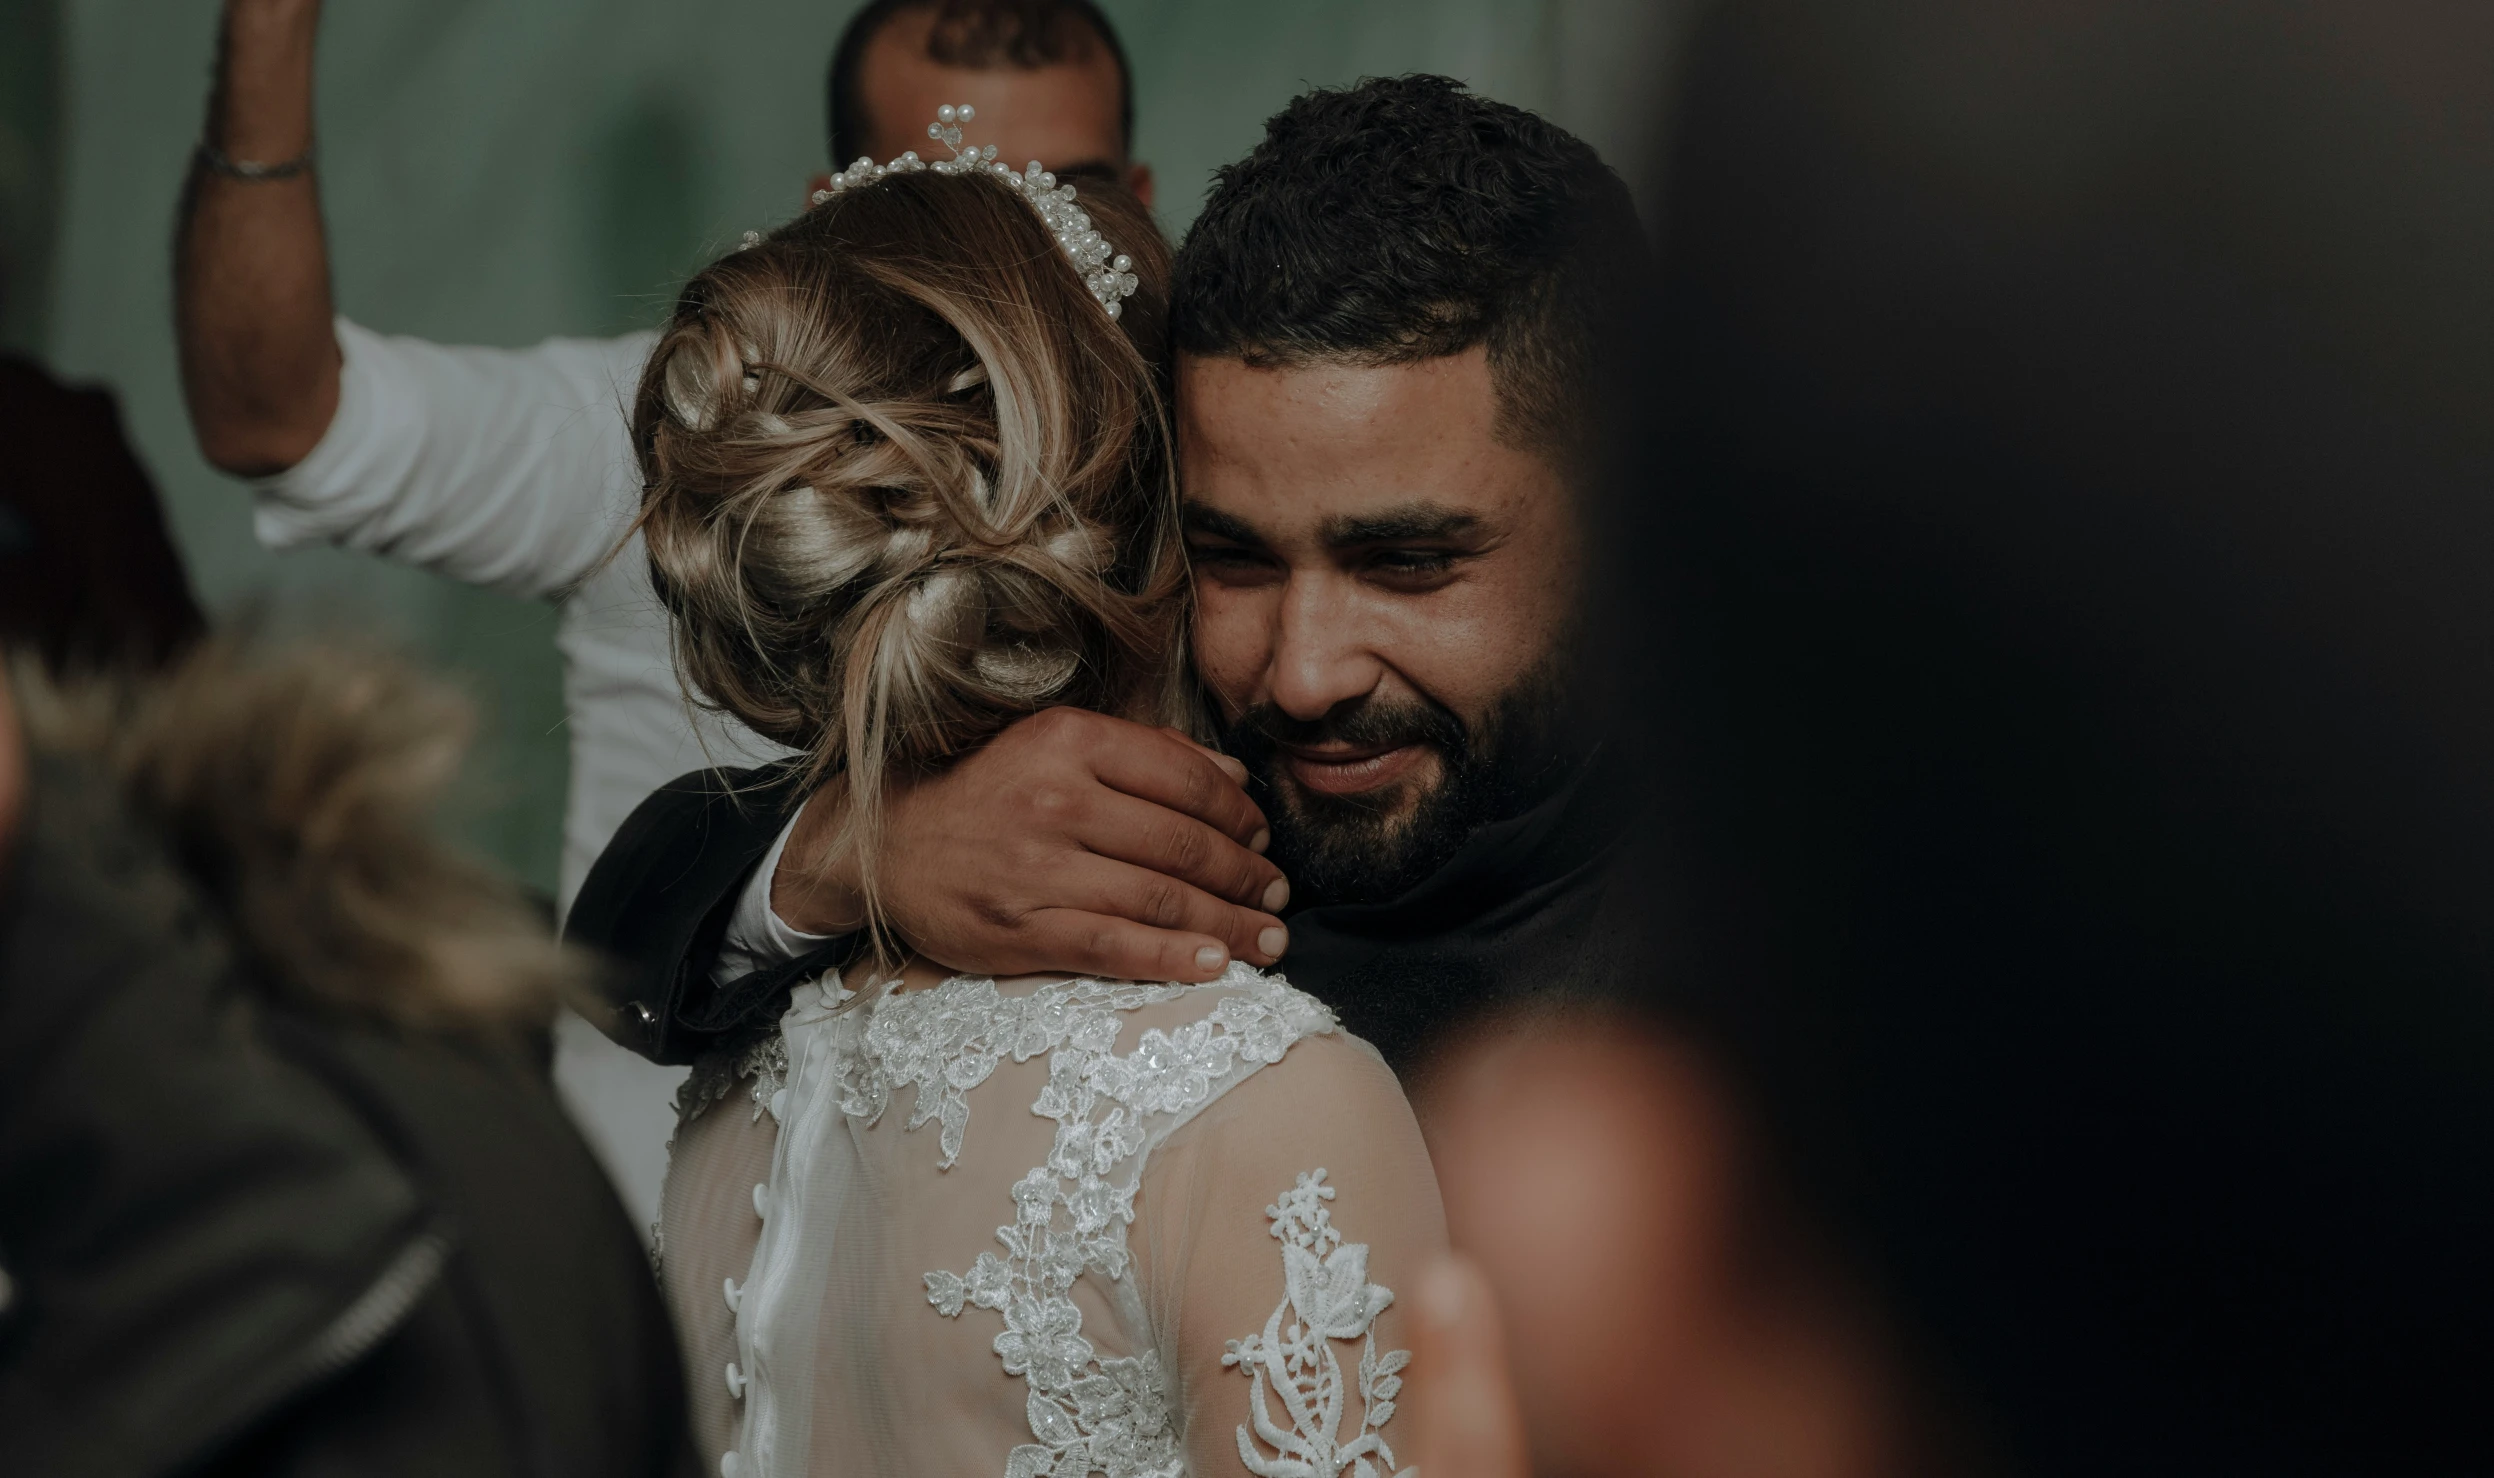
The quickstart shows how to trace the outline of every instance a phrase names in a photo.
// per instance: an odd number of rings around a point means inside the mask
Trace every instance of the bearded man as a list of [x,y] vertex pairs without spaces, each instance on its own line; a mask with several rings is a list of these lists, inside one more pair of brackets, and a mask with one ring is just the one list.
[[[1436,1030],[1480,1007],[1603,989],[1626,931],[1604,923],[1609,859],[1637,811],[1623,761],[1577,671],[1589,569],[1586,506],[1621,295],[1642,280],[1647,250],[1625,187],[1587,145],[1531,113],[1476,97],[1446,78],[1416,76],[1303,95],[1275,117],[1252,155],[1225,170],[1177,258],[1176,397],[1188,543],[1195,576],[1194,667],[1226,754],[1108,716],[1052,709],[891,799],[876,873],[901,937],[965,968],[1000,974],[1069,969],[1110,978],[1211,979],[1236,955],[1287,970],[1402,1068]],[[570,934],[622,960],[616,1038],[662,1061],[686,1061],[773,1018],[789,983],[840,959],[860,921],[855,858],[832,854],[839,798],[788,795],[767,771],[696,773],[645,802],[594,868],[571,917]]]

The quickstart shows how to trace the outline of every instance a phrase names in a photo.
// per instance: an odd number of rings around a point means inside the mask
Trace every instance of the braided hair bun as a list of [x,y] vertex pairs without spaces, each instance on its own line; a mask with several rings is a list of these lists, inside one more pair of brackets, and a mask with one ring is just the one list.
[[1084,206],[1133,262],[1141,286],[1111,321],[1029,206],[991,178],[918,172],[844,191],[754,245],[718,260],[688,283],[642,377],[633,429],[644,489],[639,519],[657,592],[671,613],[678,668],[704,701],[806,756],[809,785],[844,776],[870,915],[888,950],[871,874],[885,775],[935,768],[1040,708],[1067,704],[1158,722],[1180,722],[1184,584],[1163,388],[1168,252],[1143,208],[1115,189],[1085,190]]

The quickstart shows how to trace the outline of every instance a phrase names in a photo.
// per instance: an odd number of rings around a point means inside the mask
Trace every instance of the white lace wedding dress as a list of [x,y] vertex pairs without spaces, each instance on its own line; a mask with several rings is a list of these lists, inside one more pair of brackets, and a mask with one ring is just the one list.
[[1425,1150],[1396,1080],[1366,1045],[1339,1032],[1327,1008],[1279,979],[1237,965],[1221,981],[1198,987],[956,977],[925,989],[880,988],[847,1009],[836,976],[798,988],[776,1034],[736,1060],[707,1063],[689,1085],[662,1208],[663,1275],[689,1360],[697,1440],[727,1478],[1078,1478],[1251,1472],[1261,1478],[1366,1478],[1398,1472],[1391,1423],[1406,1357],[1391,1286],[1444,1244],[1442,1212]]

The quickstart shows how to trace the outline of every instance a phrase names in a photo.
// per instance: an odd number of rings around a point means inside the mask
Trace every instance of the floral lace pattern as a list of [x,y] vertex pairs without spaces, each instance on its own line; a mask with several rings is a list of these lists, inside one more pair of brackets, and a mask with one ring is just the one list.
[[909,1128],[937,1120],[943,1165],[957,1160],[968,1121],[967,1094],[1009,1054],[1019,1063],[1048,1053],[1050,1074],[1032,1109],[1058,1125],[1049,1158],[1011,1187],[1016,1217],[996,1231],[1004,1255],[983,1251],[966,1273],[926,1273],[927,1300],[946,1318],[973,1306],[1002,1314],[1004,1328],[992,1344],[1007,1373],[1025,1379],[1030,1442],[1012,1450],[1005,1478],[1177,1478],[1185,1463],[1169,1413],[1167,1378],[1155,1354],[1102,1360],[1082,1333],[1082,1312],[1067,1294],[1084,1272],[1123,1278],[1149,1116],[1186,1113],[1208,1101],[1219,1084],[1246,1063],[1276,1063],[1299,1038],[1334,1030],[1331,1012],[1279,980],[1236,966],[1216,985],[1237,990],[1203,1019],[1174,1030],[1148,1029],[1130,1053],[1116,1052],[1122,1013],[1206,987],[1122,985],[1080,980],[1008,998],[989,980],[957,979],[928,992],[885,996],[841,1079],[842,1111],[871,1122],[884,1112],[896,1084],[918,1089]]
[[689,1122],[732,1091],[737,1081],[751,1079],[755,1121],[770,1107],[773,1095],[784,1085],[789,1066],[785,1036],[775,1029],[740,1046],[731,1043],[709,1052],[699,1059],[678,1090],[675,1106],[679,1125]]
[[[1337,1196],[1322,1168],[1300,1174],[1295,1185],[1267,1209],[1272,1235],[1282,1243],[1286,1293],[1260,1333],[1228,1342],[1222,1363],[1252,1377],[1252,1434],[1244,1423],[1236,1431],[1241,1461],[1258,1478],[1333,1478],[1348,1468],[1359,1478],[1395,1473],[1395,1458],[1381,1431],[1394,1412],[1408,1351],[1377,1352],[1372,1323],[1394,1298],[1391,1290],[1367,1281],[1367,1245],[1343,1242],[1325,1204]],[[1365,1340],[1356,1373],[1363,1414],[1358,1428],[1347,1442],[1338,1435],[1345,1410],[1344,1378],[1332,1341]],[[1275,1420],[1268,1394],[1279,1401],[1288,1427]]]

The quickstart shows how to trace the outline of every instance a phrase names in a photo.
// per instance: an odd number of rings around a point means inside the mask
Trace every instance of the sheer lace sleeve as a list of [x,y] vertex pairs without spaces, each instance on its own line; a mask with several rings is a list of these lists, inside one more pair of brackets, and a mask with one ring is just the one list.
[[1147,1167],[1133,1237],[1137,1266],[1158,1345],[1173,1370],[1191,1470],[1199,1475],[1248,1472],[1262,1478],[1361,1478],[1398,1473],[1392,1419],[1408,1356],[1395,1292],[1446,1242],[1442,1208],[1425,1147],[1397,1081],[1363,1042],[1336,1034],[1302,1040],[1283,1059],[1245,1080],[1168,1139]]

